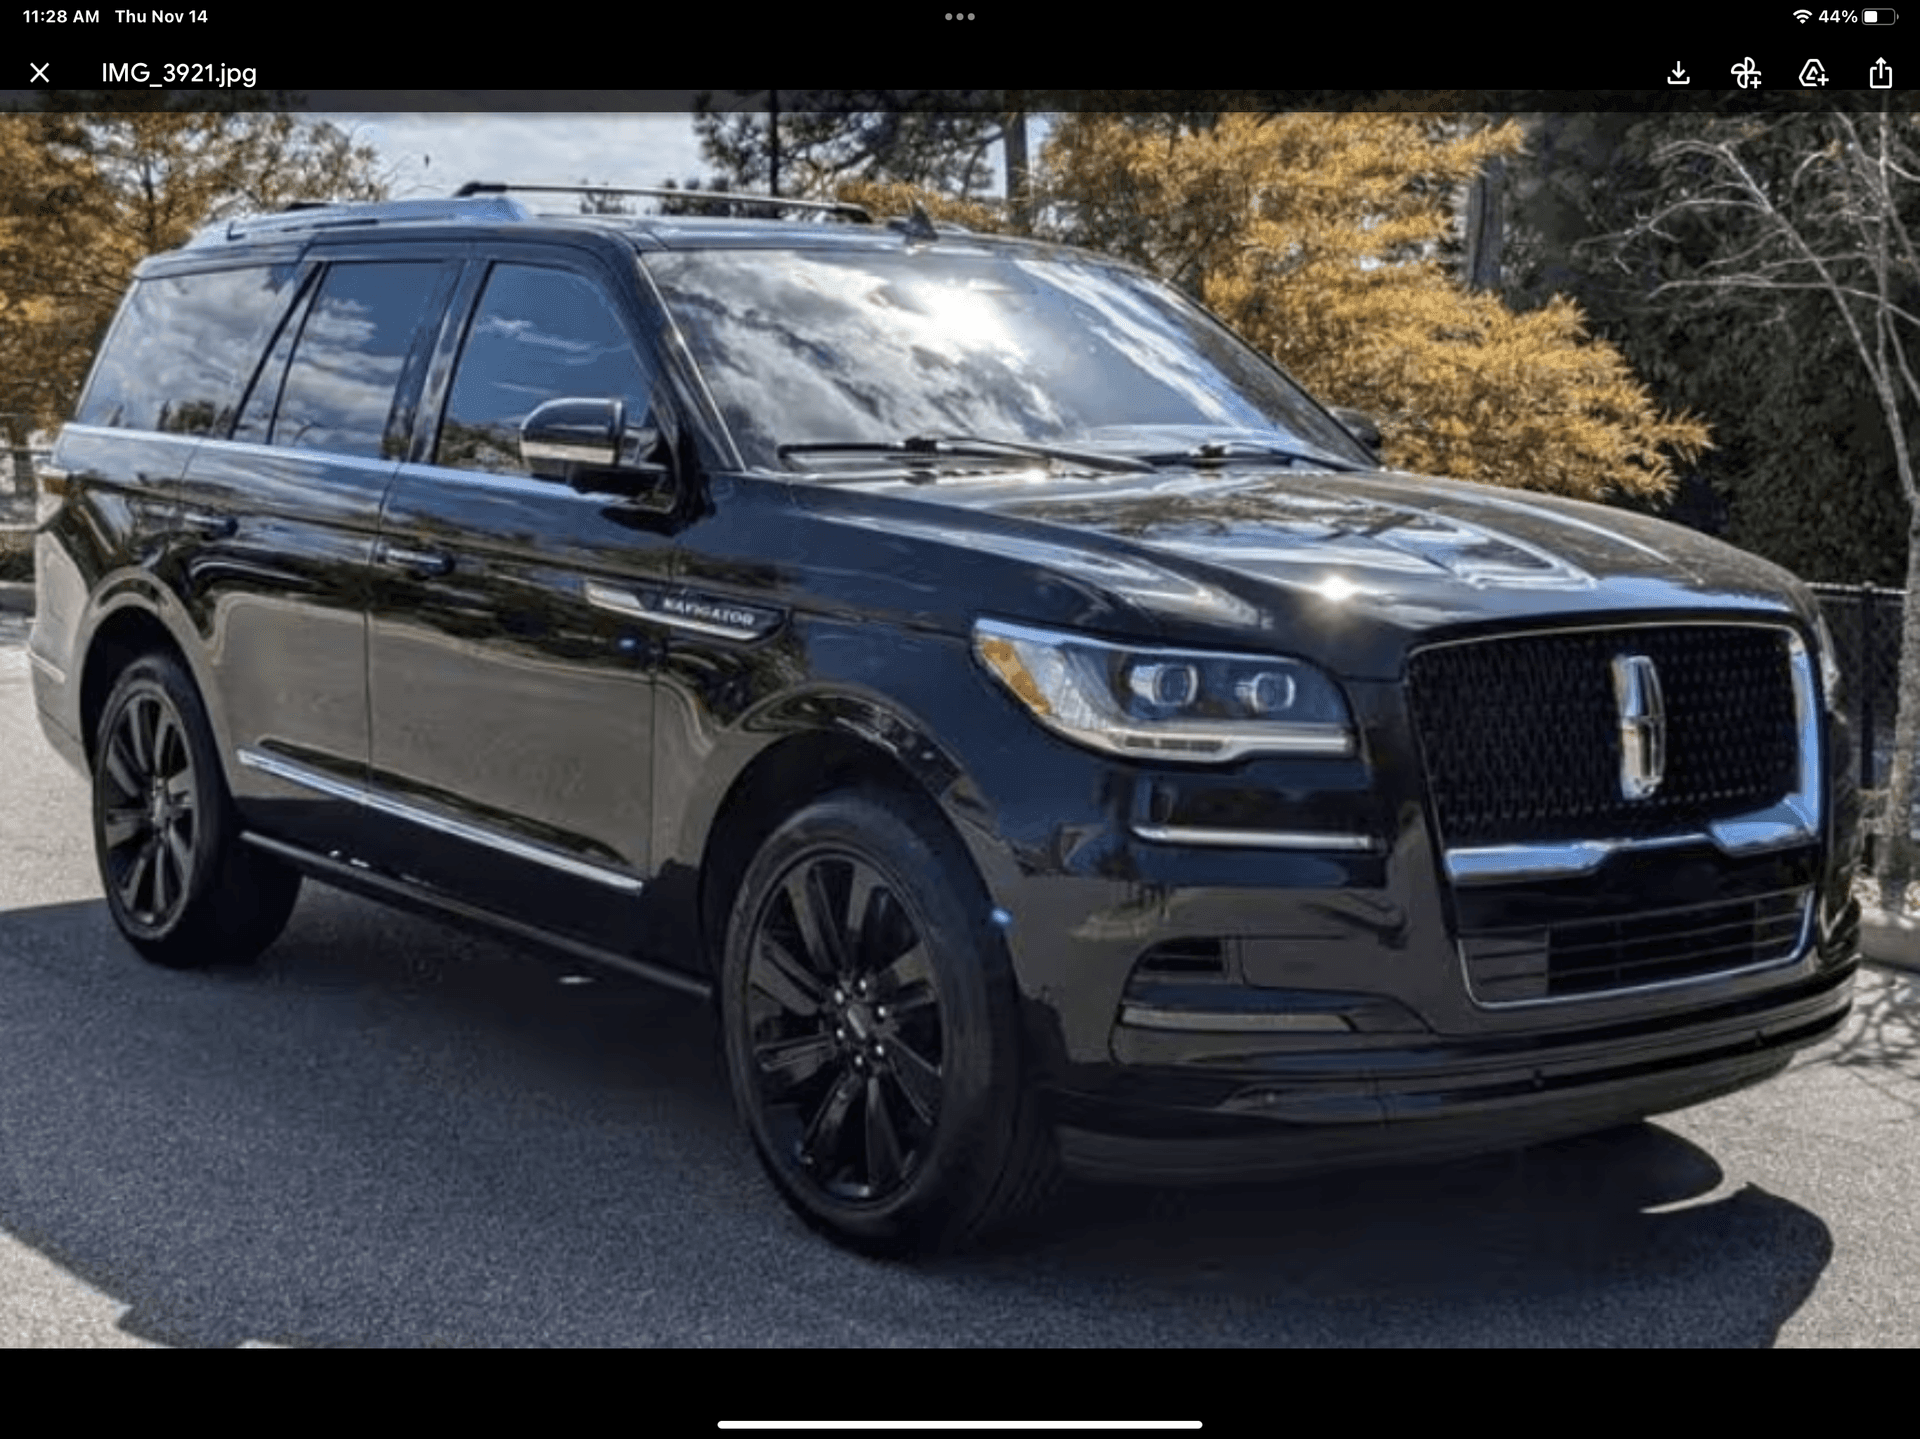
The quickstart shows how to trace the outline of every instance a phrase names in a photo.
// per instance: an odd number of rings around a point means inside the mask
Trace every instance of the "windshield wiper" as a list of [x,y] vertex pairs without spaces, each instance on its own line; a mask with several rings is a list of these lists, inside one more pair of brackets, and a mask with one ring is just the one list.
[[1346,461],[1334,459],[1314,450],[1245,439],[1207,440],[1186,450],[1154,454],[1140,457],[1143,463],[1156,467],[1186,464],[1201,466],[1224,464],[1235,458],[1248,457],[1320,466],[1342,472],[1357,470],[1359,466]]
[[835,441],[779,445],[776,452],[779,458],[817,453],[894,454],[914,459],[958,458],[963,459],[1037,458],[1111,472],[1142,472],[1153,468],[1149,461],[1108,453],[1043,444],[999,440],[982,437],[945,435],[920,435],[897,441]]

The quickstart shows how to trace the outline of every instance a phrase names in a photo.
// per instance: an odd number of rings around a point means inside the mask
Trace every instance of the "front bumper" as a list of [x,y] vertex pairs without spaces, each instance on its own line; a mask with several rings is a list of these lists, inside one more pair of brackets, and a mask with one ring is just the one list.
[[1060,1091],[1055,1100],[1064,1159],[1079,1172],[1108,1180],[1213,1181],[1276,1176],[1347,1165],[1448,1157],[1517,1147],[1618,1125],[1704,1102],[1775,1076],[1799,1050],[1833,1036],[1849,1012],[1855,967],[1846,964],[1783,992],[1594,1033],[1491,1039],[1432,1038],[1390,1047],[1340,1048],[1240,1060],[1221,1072],[1199,1074],[1152,1068],[1117,1068],[1096,1091]]

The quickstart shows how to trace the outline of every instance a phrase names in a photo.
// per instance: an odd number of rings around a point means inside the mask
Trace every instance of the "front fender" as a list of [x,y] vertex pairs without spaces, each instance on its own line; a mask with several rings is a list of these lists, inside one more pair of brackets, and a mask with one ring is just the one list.
[[804,736],[836,737],[865,747],[910,777],[977,850],[992,827],[987,801],[953,742],[956,666],[973,667],[961,642],[929,633],[899,630],[877,635],[870,626],[801,618],[781,634],[755,647],[673,646],[663,666],[656,716],[654,851],[663,864],[698,866],[709,836],[747,773],[778,746]]

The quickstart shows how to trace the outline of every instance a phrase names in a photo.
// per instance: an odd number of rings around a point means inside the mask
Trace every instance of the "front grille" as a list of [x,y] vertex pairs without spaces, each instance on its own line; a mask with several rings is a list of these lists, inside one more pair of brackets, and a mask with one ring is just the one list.
[[[1706,823],[1758,810],[1792,792],[1798,780],[1798,741],[1788,636],[1780,629],[1745,626],[1679,625],[1519,637],[1439,646],[1417,653],[1409,662],[1409,698],[1441,839],[1450,848],[1587,839],[1628,839],[1701,830]],[[1652,659],[1664,698],[1666,759],[1664,778],[1651,796],[1629,800],[1622,795],[1620,721],[1611,668],[1614,657],[1630,653]]]
[[1482,1003],[1493,1004],[1579,996],[1746,969],[1788,960],[1798,950],[1812,893],[1802,887],[1759,896],[1641,913],[1628,918],[1583,920],[1528,930],[1509,930],[1463,936],[1461,946],[1471,993]]

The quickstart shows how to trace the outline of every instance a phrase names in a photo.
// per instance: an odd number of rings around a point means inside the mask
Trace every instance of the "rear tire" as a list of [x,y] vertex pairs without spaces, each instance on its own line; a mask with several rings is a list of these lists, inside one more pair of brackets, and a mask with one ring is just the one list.
[[786,821],[768,838],[743,878],[726,938],[720,999],[732,1091],[762,1164],[784,1198],[806,1223],[851,1249],[884,1257],[939,1252],[974,1241],[1035,1205],[1051,1188],[1058,1164],[1051,1130],[1023,1068],[1015,987],[1004,944],[990,923],[987,897],[959,844],[920,809],[887,792],[865,791],[826,796]]
[[252,961],[280,935],[297,901],[300,874],[244,843],[209,722],[193,684],[175,658],[151,653],[131,663],[119,676],[100,717],[93,774],[93,822],[96,852],[108,906],[121,933],[145,959],[168,968],[187,969]]

